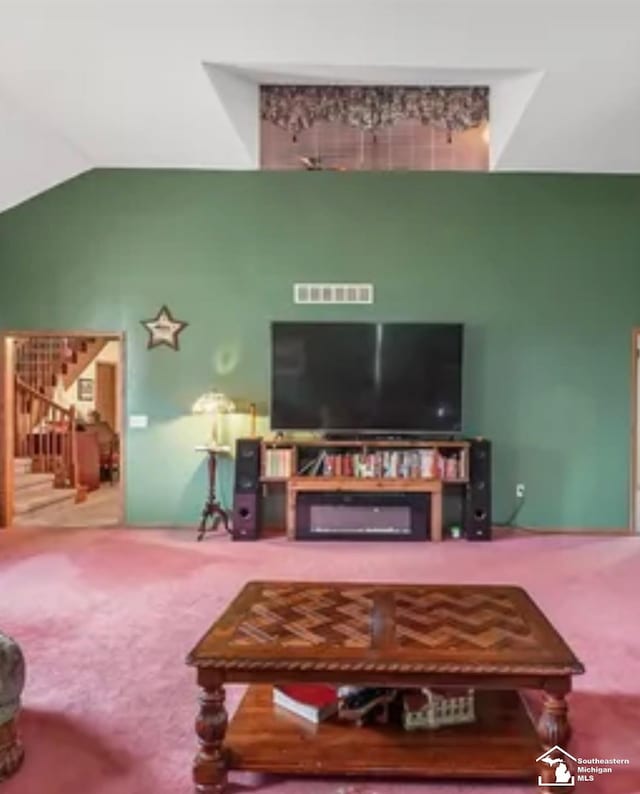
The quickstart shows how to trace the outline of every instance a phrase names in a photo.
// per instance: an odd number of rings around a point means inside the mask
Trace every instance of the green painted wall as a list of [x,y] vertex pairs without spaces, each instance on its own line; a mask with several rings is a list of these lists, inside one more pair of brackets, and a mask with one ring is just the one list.
[[[466,322],[465,431],[484,434],[495,440],[495,513],[498,521],[511,511],[515,482],[526,482],[527,498],[521,521],[532,526],[621,527],[628,521],[630,330],[640,322],[640,177],[542,175],[229,173],[94,171],[0,216],[0,326],[6,328],[84,328],[127,331],[128,412],[149,414],[149,430],[128,431],[127,519],[135,524],[188,524],[196,521],[204,493],[204,466],[192,447],[207,435],[207,419],[188,415],[193,399],[213,384],[234,395],[266,400],[268,388],[268,324],[271,319],[335,319],[461,321]],[[291,301],[293,280],[373,280],[377,299],[373,307],[296,308]],[[191,325],[181,336],[182,351],[145,350],[146,333],[139,323],[164,303]]]

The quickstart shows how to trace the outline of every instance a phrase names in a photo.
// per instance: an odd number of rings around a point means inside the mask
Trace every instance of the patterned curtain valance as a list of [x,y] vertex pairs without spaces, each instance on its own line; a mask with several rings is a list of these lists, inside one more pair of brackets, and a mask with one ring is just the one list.
[[489,88],[485,87],[345,86],[261,85],[261,118],[269,121],[295,136],[318,121],[341,122],[362,130],[373,131],[401,120],[412,119],[452,131],[469,129],[487,121],[489,116]]

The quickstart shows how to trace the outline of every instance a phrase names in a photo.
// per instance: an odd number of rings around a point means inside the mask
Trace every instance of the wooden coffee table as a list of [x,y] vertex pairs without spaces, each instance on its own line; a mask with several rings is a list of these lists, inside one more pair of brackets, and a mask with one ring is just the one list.
[[[566,697],[570,690],[572,677],[585,669],[523,588],[500,586],[435,585],[431,586],[330,583],[254,582],[247,584],[188,656],[187,663],[197,668],[197,680],[201,690],[196,729],[200,747],[194,763],[195,791],[201,794],[219,794],[225,790],[228,769],[299,775],[344,775],[407,776],[417,778],[534,778],[538,771],[536,759],[544,749],[567,741],[570,730]],[[409,687],[455,685],[476,687],[476,723],[432,731],[405,732],[397,726],[356,727],[331,720],[317,726],[272,705],[271,685],[298,681]],[[251,683],[229,726],[224,704],[226,683]],[[518,691],[527,688],[545,691],[544,706],[536,727]]]

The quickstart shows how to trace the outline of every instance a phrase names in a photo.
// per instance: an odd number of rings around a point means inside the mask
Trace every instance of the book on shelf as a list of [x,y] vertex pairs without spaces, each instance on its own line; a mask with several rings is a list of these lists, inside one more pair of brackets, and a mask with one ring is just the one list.
[[269,448],[265,450],[264,461],[263,476],[269,478],[287,478],[291,476],[292,472],[293,450],[289,448]]
[[443,454],[436,449],[422,449],[420,450],[388,450],[365,453],[361,452],[353,452],[325,453],[319,466],[313,473],[329,477],[337,477],[415,479],[439,479],[447,481],[465,480],[467,475],[467,454],[465,449],[457,450],[453,453]]
[[316,723],[323,721],[337,712],[338,708],[338,694],[336,689],[328,685],[318,684],[293,684],[273,687],[273,700],[274,704],[310,721]]

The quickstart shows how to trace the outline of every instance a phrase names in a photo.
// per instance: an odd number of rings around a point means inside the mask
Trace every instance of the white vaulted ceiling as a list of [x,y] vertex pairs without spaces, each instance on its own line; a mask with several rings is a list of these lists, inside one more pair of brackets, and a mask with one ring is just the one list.
[[261,80],[300,82],[445,83],[490,84],[491,90],[492,169],[502,171],[609,172],[640,173],[640,0],[246,0],[0,0],[0,211],[92,167],[249,169],[257,167],[257,83]]

